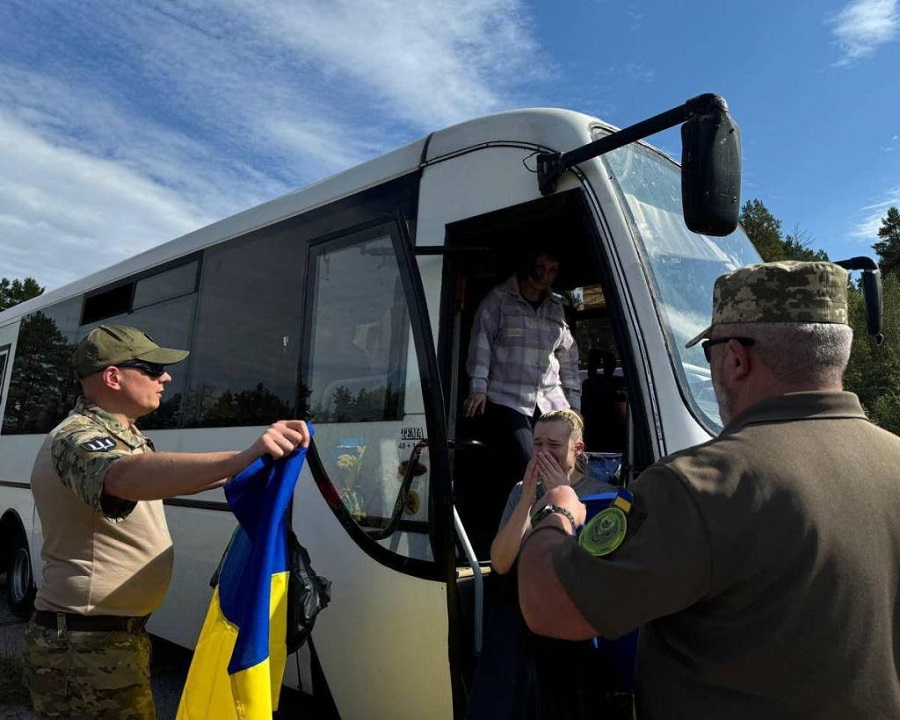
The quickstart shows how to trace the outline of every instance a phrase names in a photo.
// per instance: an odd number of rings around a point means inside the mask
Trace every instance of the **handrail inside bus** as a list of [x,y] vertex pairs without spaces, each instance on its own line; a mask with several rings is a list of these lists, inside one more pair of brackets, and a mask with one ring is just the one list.
[[483,595],[483,574],[481,568],[456,508],[454,505],[453,512],[454,525],[466,559],[473,574],[474,584],[474,629],[473,652],[476,657],[480,657],[482,641]]

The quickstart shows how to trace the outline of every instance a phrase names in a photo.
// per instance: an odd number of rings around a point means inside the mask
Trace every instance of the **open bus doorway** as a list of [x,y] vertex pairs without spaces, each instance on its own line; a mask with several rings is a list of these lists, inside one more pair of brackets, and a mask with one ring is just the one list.
[[[449,434],[459,441],[480,441],[481,445],[464,444],[464,451],[455,453],[453,470],[455,499],[463,524],[480,560],[488,561],[490,544],[498,527],[485,522],[472,508],[479,503],[479,492],[498,470],[489,445],[483,417],[466,418],[463,407],[470,386],[466,363],[474,316],[481,301],[491,289],[516,273],[523,258],[536,249],[550,248],[561,266],[553,291],[563,296],[566,319],[578,347],[580,379],[587,402],[581,408],[595,451],[626,456],[631,416],[627,399],[622,344],[617,340],[616,321],[605,276],[604,264],[593,223],[580,191],[572,191],[447,225],[448,260],[445,266],[444,331],[440,338],[439,361],[448,391]],[[614,382],[616,402],[600,407],[596,385]],[[607,358],[608,378],[590,364],[597,358]]]
[[[485,575],[483,617],[485,624],[483,637],[489,638],[492,602],[504,579],[490,571],[490,545],[497,531],[502,504],[495,518],[486,522],[482,507],[485,486],[499,473],[498,458],[485,438],[490,436],[482,417],[467,418],[463,406],[470,388],[466,365],[474,316],[482,300],[491,289],[514,274],[530,250],[549,247],[561,264],[554,291],[565,298],[565,316],[578,348],[582,397],[581,412],[585,420],[585,439],[590,438],[591,472],[612,475],[604,478],[620,484],[626,477],[621,468],[633,457],[634,417],[627,384],[628,359],[614,295],[594,222],[580,191],[572,191],[447,225],[439,364],[446,392],[449,437],[456,439],[456,451],[451,454],[455,506]],[[477,616],[469,611],[475,606],[472,584],[463,579],[459,583],[464,645]],[[470,670],[478,663],[474,657]]]

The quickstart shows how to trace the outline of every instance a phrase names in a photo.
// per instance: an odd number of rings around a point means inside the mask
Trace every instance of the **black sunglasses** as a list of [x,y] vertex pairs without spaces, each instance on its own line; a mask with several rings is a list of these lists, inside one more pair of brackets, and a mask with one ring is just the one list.
[[731,340],[734,340],[746,347],[754,345],[756,341],[754,339],[746,337],[727,336],[714,339],[710,339],[704,340],[701,344],[707,363],[711,363],[711,353],[710,348],[714,345],[727,343]]
[[152,379],[157,379],[166,373],[166,365],[138,360],[132,360],[116,365],[120,368],[129,368],[136,369],[143,373]]

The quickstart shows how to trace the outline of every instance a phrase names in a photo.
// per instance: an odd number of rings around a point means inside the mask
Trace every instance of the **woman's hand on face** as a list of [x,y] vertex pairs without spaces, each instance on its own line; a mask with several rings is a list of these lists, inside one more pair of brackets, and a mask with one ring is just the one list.
[[522,501],[527,502],[530,508],[536,498],[540,473],[537,456],[535,454],[528,462],[523,478]]
[[569,485],[569,476],[561,467],[553,455],[545,452],[537,452],[533,459],[537,459],[537,463],[540,475],[546,490],[563,485]]

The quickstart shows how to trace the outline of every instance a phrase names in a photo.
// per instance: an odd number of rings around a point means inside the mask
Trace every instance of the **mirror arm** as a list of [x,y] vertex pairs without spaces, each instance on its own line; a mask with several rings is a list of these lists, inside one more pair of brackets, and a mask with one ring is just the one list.
[[537,168],[539,189],[542,195],[555,192],[559,178],[570,168],[592,158],[596,157],[684,122],[698,115],[703,115],[718,111],[727,112],[727,104],[721,96],[708,93],[694,97],[682,105],[610,134],[588,144],[565,153],[552,152],[538,154],[537,159]]
[[832,261],[837,265],[849,271],[856,270],[870,270],[879,271],[879,267],[877,263],[869,257],[863,256],[857,256],[846,260]]

